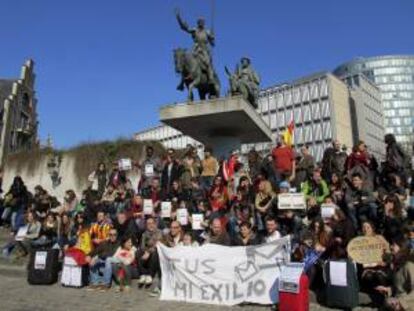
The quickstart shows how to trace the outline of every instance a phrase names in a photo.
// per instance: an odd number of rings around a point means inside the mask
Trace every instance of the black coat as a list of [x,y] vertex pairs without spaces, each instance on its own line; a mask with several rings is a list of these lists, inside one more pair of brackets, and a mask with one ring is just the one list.
[[169,164],[167,162],[164,166],[161,175],[161,186],[165,194],[165,192],[169,192],[169,190],[173,182],[174,181],[179,180],[182,172],[182,168],[180,164],[174,160],[170,175],[168,173],[168,168]]

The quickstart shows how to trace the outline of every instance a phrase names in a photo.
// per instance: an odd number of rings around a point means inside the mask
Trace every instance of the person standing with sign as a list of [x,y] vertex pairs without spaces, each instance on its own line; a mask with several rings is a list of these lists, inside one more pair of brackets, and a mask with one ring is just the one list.
[[140,166],[142,178],[140,184],[140,189],[144,189],[150,187],[154,178],[160,178],[160,174],[162,169],[162,164],[160,159],[154,155],[154,150],[152,146],[146,146],[146,151],[145,160],[142,161],[139,166]]

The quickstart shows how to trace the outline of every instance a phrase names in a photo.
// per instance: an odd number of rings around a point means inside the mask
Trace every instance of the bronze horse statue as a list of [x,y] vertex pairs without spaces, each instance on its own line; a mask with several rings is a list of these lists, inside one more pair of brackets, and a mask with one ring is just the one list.
[[187,51],[186,49],[179,48],[174,50],[174,60],[176,73],[181,74],[181,81],[177,88],[180,91],[184,90],[184,85],[188,90],[188,101],[194,101],[193,89],[196,88],[198,91],[200,100],[218,98],[220,95],[220,84],[217,76],[214,72],[215,81],[209,81],[208,76],[205,70],[203,70],[201,63],[192,53]]

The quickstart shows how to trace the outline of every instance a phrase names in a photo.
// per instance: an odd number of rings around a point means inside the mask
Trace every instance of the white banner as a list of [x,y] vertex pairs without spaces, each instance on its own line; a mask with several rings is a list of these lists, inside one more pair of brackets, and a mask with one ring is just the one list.
[[278,302],[278,286],[281,268],[290,261],[290,237],[288,236],[276,241],[256,246],[240,247],[229,247],[212,244],[208,244],[197,248],[185,246],[178,246],[170,249],[160,243],[157,245],[162,271],[162,283],[161,300],[169,300],[224,305],[234,305],[246,302],[261,304],[272,304]]

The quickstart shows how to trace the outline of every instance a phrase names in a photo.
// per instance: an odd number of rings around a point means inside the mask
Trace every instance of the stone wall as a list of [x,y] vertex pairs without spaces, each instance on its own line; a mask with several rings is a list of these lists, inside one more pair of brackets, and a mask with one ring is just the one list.
[[[35,186],[40,185],[60,200],[64,197],[65,191],[71,189],[75,191],[79,198],[82,191],[89,186],[88,177],[91,172],[96,169],[99,162],[105,162],[109,174],[114,165],[116,165],[118,159],[125,158],[130,158],[135,162],[141,162],[145,154],[145,145],[153,145],[155,153],[161,156],[164,150],[160,143],[156,142],[140,142],[125,140],[118,141],[89,144],[84,144],[68,150],[63,151],[59,151],[47,149],[35,150],[31,152],[23,152],[9,157],[4,165],[3,182],[3,191],[7,192],[12,182],[14,177],[18,175],[22,177],[29,191],[33,192]],[[55,171],[59,172],[60,181],[59,185],[53,185],[49,167],[51,156],[56,159],[61,158],[59,168]],[[137,186],[140,177],[139,170],[136,168],[126,173],[135,188]]]

